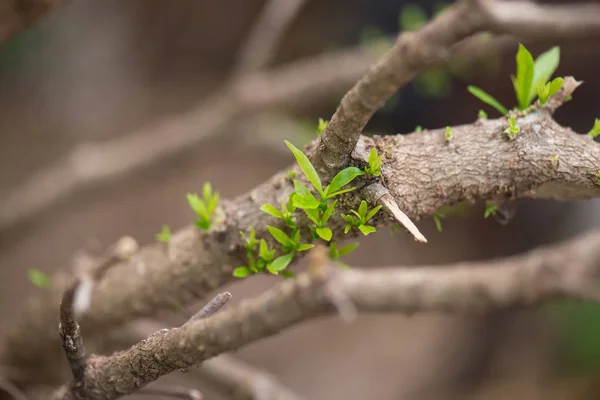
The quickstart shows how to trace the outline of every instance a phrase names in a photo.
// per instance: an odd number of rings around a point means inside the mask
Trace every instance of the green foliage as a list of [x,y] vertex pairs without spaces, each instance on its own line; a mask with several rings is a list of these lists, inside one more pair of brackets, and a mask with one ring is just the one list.
[[220,199],[219,192],[215,192],[213,193],[211,184],[207,181],[203,186],[203,196],[201,199],[197,194],[187,193],[187,199],[189,204],[193,211],[197,214],[198,218],[195,223],[197,227],[206,231],[209,231],[213,223],[213,215],[219,203]]
[[484,218],[486,219],[496,214],[498,210],[498,208],[497,204],[492,203],[488,203],[487,205],[486,203],[486,208],[484,212]]
[[516,76],[511,76],[511,78],[516,95],[519,109],[524,110],[530,105],[530,93],[532,92],[532,88],[534,76],[534,67],[535,65],[534,60],[530,52],[521,44],[519,44],[519,48],[517,53],[516,60],[517,67]]
[[[550,97],[558,91],[562,86],[563,82],[561,78],[558,78],[549,83],[550,78],[555,71],[560,61],[560,48],[554,47],[540,55],[535,61],[529,51],[520,43],[516,58],[516,76],[511,76],[512,81],[517,100],[517,107],[521,110],[526,110],[537,96],[540,98],[540,102],[543,106]],[[468,91],[485,103],[493,107],[505,116],[508,112],[507,109],[493,97],[481,89],[474,86],[469,86]]]
[[329,257],[340,266],[344,268],[350,268],[347,264],[339,261],[339,258],[349,254],[356,250],[359,245],[358,242],[351,243],[344,246],[338,249],[338,244],[335,242],[331,242],[329,248]]
[[364,171],[368,174],[378,177],[381,173],[380,170],[383,157],[378,155],[376,148],[373,148],[370,153],[368,159],[368,165]]
[[512,113],[509,117],[508,121],[509,123],[509,127],[505,129],[504,133],[508,136],[510,140],[514,140],[517,136],[517,135],[520,131],[520,129],[517,125],[515,116]]
[[[334,214],[338,200],[333,198],[356,189],[348,186],[356,177],[366,174],[357,167],[349,167],[339,171],[325,188],[314,166],[304,153],[289,142],[285,141],[295,158],[303,173],[312,186],[314,192],[298,180],[293,180],[294,190],[286,202],[281,202],[280,209],[271,204],[262,204],[260,210],[284,223],[286,229],[281,229],[275,226],[267,225],[267,230],[274,240],[279,245],[279,249],[269,249],[267,241],[256,237],[255,230],[251,228],[248,236],[240,232],[244,245],[248,264],[234,269],[233,276],[240,278],[264,272],[293,278],[294,274],[286,270],[298,252],[302,252],[314,247],[313,243],[301,243],[301,233],[294,214],[301,209],[310,221],[309,228],[312,239],[329,242],[331,258],[340,264],[338,258],[351,252],[357,247],[358,243],[349,244],[339,249],[333,240],[333,232],[327,225]],[[369,211],[366,201],[362,201],[358,211],[351,210],[357,218],[350,216],[353,224],[365,235],[376,231],[375,227],[366,224],[382,206],[376,207]],[[365,171],[375,176],[379,176],[382,157],[378,156],[377,152],[374,148],[370,155]],[[319,125],[325,127],[324,123],[320,122]]]
[[596,176],[596,180],[599,184],[600,182],[600,171],[599,171]]
[[401,10],[399,17],[399,26],[402,31],[413,31],[418,29],[422,27],[426,23],[428,19],[424,9],[420,5],[416,4],[406,4]]
[[[560,47],[553,47],[536,58],[534,66],[534,71],[533,84],[540,87],[545,85],[549,80],[556,70],[560,61]],[[535,98],[535,93],[531,92],[528,101],[529,105]]]
[[376,232],[376,228],[372,226],[367,224],[376,214],[382,206],[379,205],[370,210],[368,209],[368,205],[366,201],[362,200],[359,207],[358,211],[351,210],[352,215],[348,214],[348,215],[342,213],[342,217],[347,224],[344,232],[347,233],[353,228],[358,228],[361,233],[365,236],[369,235],[368,234]]
[[329,121],[319,118],[317,128],[317,135],[319,135],[323,132],[327,125]]
[[168,243],[170,241],[171,235],[171,230],[169,226],[168,225],[164,225],[159,233],[157,233],[155,237],[159,241],[164,243]]
[[450,126],[446,126],[445,131],[445,139],[446,141],[450,141],[452,138],[453,137],[451,128]]
[[599,134],[600,136],[600,119],[595,119],[595,120],[594,124],[592,128],[588,133],[589,136],[593,138],[596,138]]
[[415,128],[414,132],[417,133],[419,133],[423,131],[423,127],[419,125],[418,124]]
[[50,277],[45,273],[39,270],[35,269],[28,269],[28,278],[31,283],[36,287],[44,289],[50,287],[51,283]]
[[551,82],[547,83],[544,85],[537,85],[535,86],[538,97],[541,105],[545,105],[548,99],[560,90],[564,82],[563,78],[557,77]]
[[493,107],[503,115],[505,115],[508,113],[508,109],[505,107],[498,101],[486,92],[479,88],[470,84],[467,89],[472,94],[480,100],[489,105]]
[[478,113],[478,119],[487,119],[488,117],[487,113],[484,113],[486,112],[480,109]]
[[446,216],[444,213],[437,211],[432,216],[433,219],[437,230],[439,231],[437,232],[442,232],[442,224],[441,219],[445,218]]

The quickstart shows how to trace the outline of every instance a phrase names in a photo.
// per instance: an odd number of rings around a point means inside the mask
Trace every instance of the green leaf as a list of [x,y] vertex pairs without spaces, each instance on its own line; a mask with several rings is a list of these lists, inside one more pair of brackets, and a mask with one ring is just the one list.
[[593,127],[588,133],[589,136],[593,138],[596,138],[599,134],[600,136],[600,119],[595,119],[595,121]]
[[296,180],[295,182],[294,180],[295,194],[293,197],[293,202],[294,206],[299,208],[306,209],[315,209],[321,204],[303,184]]
[[530,94],[533,88],[534,70],[534,61],[530,52],[521,44],[519,44],[519,49],[517,53],[516,60],[517,68],[516,77],[512,77],[516,95],[520,109],[523,110],[529,106],[530,102]]
[[[560,59],[560,48],[556,46],[541,54],[536,59],[534,65],[534,74],[532,82],[537,85],[545,85],[549,80],[558,67]],[[535,93],[531,92],[529,96],[528,103],[531,103],[535,97]]]
[[372,226],[368,225],[361,225],[357,228],[363,233],[364,236],[370,235],[368,234],[372,233],[376,232],[376,228]]
[[336,200],[328,204],[327,208],[323,214],[321,220],[323,223],[327,223],[327,222],[334,213],[335,211],[335,205],[337,204],[337,200]]
[[314,244],[300,244],[296,249],[297,252],[305,251],[315,247]]
[[508,112],[507,108],[505,107],[498,101],[490,95],[481,89],[473,85],[469,85],[467,89],[472,94],[480,100],[489,105],[493,107],[503,115],[506,115]]
[[246,267],[236,267],[233,272],[233,276],[239,278],[243,278],[249,275],[252,272]]
[[440,217],[438,214],[433,214],[433,218],[436,228],[439,231],[437,232],[442,232],[442,225]]
[[354,243],[351,243],[344,246],[340,249],[339,250],[339,255],[340,257],[351,253],[356,250],[356,249],[359,245],[358,241]]
[[36,287],[44,289],[49,287],[51,283],[50,277],[45,273],[39,270],[35,269],[28,269],[28,278],[31,283]]
[[559,77],[558,77],[553,80],[550,83],[549,97],[550,97],[557,93],[562,87],[564,83],[564,82],[563,78]]
[[332,193],[328,194],[328,198],[331,198],[339,195],[342,194],[346,193],[351,192],[357,189],[356,187],[353,187],[345,189]]
[[326,127],[328,123],[328,121],[321,118],[319,118],[318,122],[317,131],[317,135],[320,135]]
[[275,227],[268,225],[267,228],[273,237],[276,241],[283,245],[293,246],[294,244],[293,240],[285,233],[281,230]]
[[324,240],[326,241],[330,241],[332,237],[332,232],[330,228],[316,228],[316,231],[319,236],[320,237]]
[[283,270],[290,264],[293,259],[294,255],[294,253],[289,253],[284,255],[277,258],[272,262],[271,267],[272,270],[278,272]]
[[332,197],[331,194],[336,192],[356,178],[356,177],[364,174],[365,173],[358,168],[354,167],[347,167],[336,174],[336,175],[332,180],[330,184],[325,191],[325,197],[328,198]]
[[367,202],[364,200],[362,200],[359,206],[358,213],[358,215],[365,223],[364,218],[365,218],[367,214],[368,206]]
[[260,210],[274,217],[281,219],[283,216],[279,210],[273,206],[269,204],[265,204],[260,207]]
[[411,31],[416,30],[423,26],[427,21],[427,16],[424,10],[420,5],[412,4],[408,4],[403,6],[399,15],[399,26],[402,31]]
[[308,158],[304,153],[289,142],[285,141],[286,144],[291,151],[294,155],[300,167],[306,176],[321,196],[325,198],[320,179],[314,167]]
[[346,234],[352,229],[352,225],[346,225],[344,230],[344,234]]
[[486,207],[484,214],[484,218],[488,218],[492,215],[496,214],[498,207],[496,204],[487,204]]
[[198,196],[197,194],[187,193],[187,200],[190,206],[195,213],[199,216],[204,217],[202,218],[208,219],[209,217],[205,204]]
[[164,225],[159,233],[157,233],[155,237],[159,241],[164,243],[168,243],[170,241],[171,233],[170,227],[168,225]]
[[487,113],[484,113],[486,112],[480,109],[478,113],[478,119],[487,119]]
[[209,182],[205,182],[203,186],[203,196],[206,201],[212,197],[212,188],[210,183]]
[[210,230],[211,225],[210,220],[204,219],[199,219],[195,221],[195,225],[199,228],[200,228],[206,231]]
[[382,207],[383,206],[379,205],[375,207],[374,207],[366,216],[365,220],[368,221],[376,215],[376,214]]
[[267,260],[269,260],[269,250],[268,245],[264,239],[262,239],[260,240],[259,251],[259,255],[262,259]]

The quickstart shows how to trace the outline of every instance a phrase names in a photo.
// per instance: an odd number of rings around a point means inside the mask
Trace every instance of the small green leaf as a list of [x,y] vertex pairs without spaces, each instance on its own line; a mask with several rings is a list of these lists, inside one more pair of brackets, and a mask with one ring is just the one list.
[[159,233],[157,233],[155,237],[159,241],[164,243],[168,243],[170,241],[171,235],[171,231],[169,226],[168,225],[164,225]]
[[356,250],[356,249],[359,245],[358,241],[354,243],[351,243],[346,245],[339,249],[339,255],[340,257],[351,253]]
[[368,221],[376,215],[376,214],[382,207],[383,206],[379,205],[375,207],[366,215],[365,221]]
[[297,252],[305,251],[310,249],[313,248],[314,248],[314,244],[300,244],[296,249]]
[[344,230],[344,234],[346,234],[352,229],[352,225],[346,225],[345,229]]
[[323,214],[322,220],[325,224],[335,212],[335,207],[337,203],[337,200],[335,200],[326,205],[328,206]]
[[332,232],[330,228],[316,228],[316,231],[319,236],[320,237],[324,240],[326,241],[330,241],[332,237]]
[[283,270],[290,264],[293,259],[294,255],[294,253],[289,253],[284,255],[277,258],[272,262],[271,267],[272,270],[278,272]]
[[294,155],[300,167],[306,176],[321,196],[325,198],[320,179],[314,167],[308,158],[304,153],[289,142],[285,141],[286,144],[291,151]]
[[478,113],[478,119],[486,119],[488,118],[487,113],[484,113],[486,112],[480,109]]
[[442,229],[441,216],[435,213],[432,216],[437,230],[439,231],[437,232],[442,232]]
[[331,242],[329,248],[329,257],[332,259],[338,259],[340,256],[339,252],[337,248],[337,243],[335,242]]
[[493,107],[503,115],[506,115],[508,112],[507,108],[503,106],[500,102],[484,91],[476,86],[471,85],[466,89],[472,94],[480,100],[489,105]]
[[205,219],[199,219],[195,221],[195,224],[197,227],[206,231],[209,231],[211,226],[211,224],[209,220]]
[[318,122],[317,131],[317,135],[320,135],[326,127],[328,123],[328,121],[321,118],[319,118]]
[[293,202],[294,206],[299,208],[306,209],[315,209],[321,204],[303,184],[296,180],[295,182],[294,180],[295,194],[293,197]]
[[330,184],[325,191],[325,197],[328,198],[332,197],[331,194],[336,192],[344,186],[348,184],[357,177],[365,173],[358,168],[354,167],[347,167],[336,174],[332,180]]
[[50,277],[45,273],[39,270],[35,269],[28,269],[28,278],[31,283],[36,287],[44,289],[49,287],[51,283]]
[[293,246],[295,244],[294,243],[290,237],[285,233],[281,230],[275,227],[268,225],[267,228],[273,237],[276,241],[283,245]]
[[[560,59],[560,47],[552,47],[552,48],[538,56],[535,61],[534,66],[534,74],[532,82],[537,85],[545,85],[549,80],[558,67]],[[535,97],[535,93],[531,92],[527,103],[531,103]]]
[[209,182],[205,182],[203,186],[203,196],[206,201],[212,197],[212,187],[210,183]]
[[358,216],[362,219],[366,219],[366,217],[368,209],[368,205],[366,201],[364,200],[362,200],[359,206],[358,212]]
[[197,194],[187,193],[187,200],[189,204],[192,209],[197,215],[206,219],[210,218],[209,217],[206,207],[203,201],[199,198]]
[[414,132],[417,133],[419,133],[423,131],[423,127],[419,125],[418,124],[415,128]]
[[517,68],[516,77],[513,77],[513,83],[520,110],[526,109],[530,103],[530,94],[533,88],[534,70],[534,61],[530,52],[521,44],[519,44],[519,48],[517,53],[516,60]]
[[332,193],[328,194],[328,198],[332,198],[345,193],[351,192],[357,189],[356,187],[353,187],[345,189]]
[[361,225],[357,228],[363,233],[364,236],[370,235],[368,234],[372,233],[376,232],[376,228],[372,226],[368,225]]
[[550,82],[550,86],[549,97],[550,97],[557,93],[562,87],[564,83],[564,79],[560,77],[556,78]]
[[595,119],[595,121],[593,127],[588,133],[589,136],[593,138],[596,138],[599,134],[600,136],[600,119]]
[[268,245],[264,239],[262,239],[260,240],[259,251],[259,256],[263,259],[268,259],[269,253]]
[[269,204],[265,204],[260,207],[260,210],[272,216],[280,219],[283,218],[282,213],[273,206]]
[[252,272],[246,267],[236,267],[233,272],[233,276],[239,278],[243,278],[249,275]]
[[495,214],[497,213],[498,207],[496,204],[490,203],[491,204],[487,204],[486,207],[484,214],[484,218],[486,218],[486,219]]
[[452,131],[450,126],[446,126],[445,131],[445,139],[446,141],[450,141],[451,140],[453,136]]

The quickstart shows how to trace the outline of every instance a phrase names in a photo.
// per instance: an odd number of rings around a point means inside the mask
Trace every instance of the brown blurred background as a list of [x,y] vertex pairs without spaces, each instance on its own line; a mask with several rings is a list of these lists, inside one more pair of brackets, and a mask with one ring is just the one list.
[[[67,153],[77,142],[109,140],[189,110],[222,84],[231,71],[236,54],[264,1],[252,0],[197,1],[117,0],[68,0],[49,18],[0,48],[0,195],[5,195],[31,175]],[[560,303],[537,309],[506,310],[476,318],[427,315],[409,317],[364,316],[351,326],[333,318],[313,321],[242,349],[237,356],[276,374],[282,381],[310,399],[507,399],[596,399],[600,366],[600,309],[590,305]],[[48,273],[71,266],[73,254],[95,239],[105,247],[127,233],[143,244],[151,242],[164,223],[176,230],[193,220],[184,193],[197,190],[209,179],[225,198],[240,195],[293,161],[282,142],[290,137],[284,130],[266,129],[276,139],[268,144],[256,143],[257,126],[241,119],[214,137],[176,157],[95,188],[77,192],[32,221],[0,234],[0,325],[21,311],[23,299],[40,291],[28,281],[27,271],[33,267]],[[506,227],[483,217],[483,204],[473,206],[467,216],[443,219],[443,232],[437,232],[432,219],[418,223],[431,243],[416,245],[404,232],[392,236],[386,229],[365,239],[350,264],[362,266],[435,264],[508,255],[565,238],[596,225],[600,219],[598,201],[569,204],[519,201],[516,216]],[[479,85],[509,106],[514,96],[509,76],[514,70],[515,45],[458,74],[444,69],[406,87],[369,123],[369,133],[387,134],[411,132],[417,124],[429,128],[473,122],[481,104],[465,90],[467,84]],[[338,48],[357,46],[367,28],[391,34],[398,31],[398,15],[407,2],[387,0],[309,0],[285,35],[273,64],[283,64]],[[598,114],[600,46],[561,46],[561,63],[556,75],[572,75],[585,82],[572,101],[557,112],[556,120],[580,132],[588,132]],[[292,110],[286,117],[301,121],[331,116],[342,93],[313,102],[310,108]],[[229,287],[236,301],[258,294],[278,281],[272,278],[252,278]],[[196,382],[208,399],[225,399],[207,381]],[[429,16],[439,5],[434,1],[417,2]],[[534,56],[548,48],[531,45]],[[497,116],[493,110],[485,108],[491,118]],[[164,316],[174,321],[186,316]]]

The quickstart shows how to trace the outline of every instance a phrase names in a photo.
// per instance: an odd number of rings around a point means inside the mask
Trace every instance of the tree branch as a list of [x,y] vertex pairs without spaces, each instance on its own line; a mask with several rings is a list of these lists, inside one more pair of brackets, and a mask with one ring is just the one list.
[[[392,197],[409,218],[417,219],[435,212],[439,207],[462,201],[472,201],[511,197],[551,198],[561,200],[583,199],[600,196],[600,185],[596,179],[600,162],[600,148],[588,136],[580,136],[553,121],[547,109],[541,109],[517,119],[521,132],[517,140],[509,141],[502,132],[507,126],[507,119],[481,120],[473,124],[453,128],[453,140],[445,141],[443,129],[403,136],[359,138],[365,148],[376,146],[385,155],[381,174]],[[99,335],[109,329],[138,317],[154,315],[161,310],[174,309],[232,281],[232,269],[245,263],[245,253],[238,234],[254,227],[259,237],[269,238],[266,225],[281,226],[269,216],[258,211],[263,203],[277,204],[287,200],[293,188],[287,171],[282,171],[247,194],[222,204],[225,219],[206,234],[191,226],[174,234],[167,246],[156,244],[141,249],[129,262],[116,265],[94,291],[89,309],[78,318],[82,326],[91,333]],[[55,366],[59,346],[56,335],[49,328],[55,325],[55,307],[64,289],[55,278],[58,287],[42,301],[35,302],[10,325],[0,342],[0,359],[8,366],[18,366],[27,378],[35,380],[43,377],[50,382],[60,382],[63,377]],[[99,153],[81,153],[74,169],[84,177],[105,178],[151,161],[147,154],[171,154],[196,133],[188,128],[200,125],[203,117],[209,126],[218,125],[219,119],[208,112],[202,116],[190,115],[187,131],[175,123],[167,129],[156,129],[149,138],[141,134],[112,144]],[[219,98],[209,106],[233,115],[231,109],[243,104],[265,105],[276,99],[289,99],[288,93],[297,94],[315,84],[316,80],[289,82],[282,73],[256,74],[241,86],[235,86],[234,104],[228,104],[227,96]],[[431,35],[441,35],[440,24],[453,22],[469,29],[470,20],[457,18],[467,5],[466,0],[417,33],[412,33],[410,43],[420,43]],[[351,192],[340,201],[343,213],[359,204],[361,197]],[[335,240],[343,240],[343,221],[335,216],[331,221]],[[408,51],[403,59],[393,52],[386,58],[406,68],[412,53]],[[152,135],[160,136],[170,129],[174,129],[166,142],[154,143]],[[465,33],[461,29],[440,40],[445,45]],[[260,91],[267,77],[277,83],[266,94]],[[383,214],[374,222],[381,226],[394,220]],[[314,160],[318,142],[314,142],[306,150]],[[104,156],[102,167],[90,154]],[[372,81],[365,87],[378,89],[377,85]],[[306,227],[306,221],[300,220],[300,228]],[[422,61],[414,60],[417,65],[425,66]],[[298,177],[302,173],[294,166]],[[359,165],[362,160],[351,160]],[[445,26],[451,32],[455,27]]]
[[272,59],[277,48],[287,28],[293,21],[297,14],[301,11],[307,0],[267,0],[260,13],[245,42],[242,46],[238,59],[234,75],[242,75],[259,71],[265,68]]
[[18,33],[28,28],[50,13],[63,0],[5,0],[0,3],[0,47]]
[[233,351],[249,343],[275,334],[295,324],[336,311],[335,303],[326,290],[334,284],[360,312],[390,313],[440,312],[477,313],[519,305],[531,305],[546,300],[564,297],[600,301],[600,292],[594,283],[600,274],[600,231],[594,231],[558,245],[543,247],[522,255],[489,262],[473,262],[437,267],[403,268],[391,268],[367,271],[330,269],[328,265],[301,275],[295,280],[284,281],[259,297],[207,319],[186,324],[179,328],[157,332],[129,349],[107,357],[91,357],[85,373],[86,399],[114,399],[129,393],[169,372],[188,367],[225,352]]

